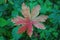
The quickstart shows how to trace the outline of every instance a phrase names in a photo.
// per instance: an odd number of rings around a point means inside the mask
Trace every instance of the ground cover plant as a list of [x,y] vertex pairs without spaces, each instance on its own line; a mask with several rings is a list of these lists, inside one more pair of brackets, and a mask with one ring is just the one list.
[[60,0],[0,0],[0,40],[60,40]]

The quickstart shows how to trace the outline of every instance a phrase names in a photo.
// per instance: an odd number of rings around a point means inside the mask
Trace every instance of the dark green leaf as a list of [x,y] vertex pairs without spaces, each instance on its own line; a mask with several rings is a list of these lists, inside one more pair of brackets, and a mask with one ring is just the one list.
[[3,27],[9,23],[5,20],[6,19],[1,18],[0,19],[0,27]]

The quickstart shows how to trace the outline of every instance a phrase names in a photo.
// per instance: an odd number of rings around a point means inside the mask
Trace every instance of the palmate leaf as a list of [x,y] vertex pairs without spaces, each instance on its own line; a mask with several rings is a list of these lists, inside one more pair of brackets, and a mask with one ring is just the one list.
[[6,19],[1,18],[0,19],[0,27],[3,27],[9,23],[5,20]]

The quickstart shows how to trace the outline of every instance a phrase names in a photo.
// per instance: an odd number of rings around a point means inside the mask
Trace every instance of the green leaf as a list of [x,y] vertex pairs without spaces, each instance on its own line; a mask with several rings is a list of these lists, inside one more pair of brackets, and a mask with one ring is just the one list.
[[53,13],[49,15],[50,21],[51,22],[55,24],[56,23],[60,23],[60,14],[58,13]]
[[7,22],[8,22],[8,26],[11,26],[8,28],[14,27],[14,24],[11,20],[13,19],[8,19]]
[[5,40],[3,36],[0,36],[0,40]]
[[0,0],[0,4],[4,4],[6,0]]
[[12,15],[10,16],[14,17],[18,16],[18,11],[14,10],[12,11]]
[[17,40],[23,35],[19,34],[18,33],[18,29],[21,27],[15,27],[14,29],[13,27],[12,33],[13,39]]
[[0,35],[5,34],[6,34],[6,30],[4,28],[0,28]]
[[43,32],[41,32],[40,36],[41,38],[45,38],[45,33]]
[[15,8],[13,9],[20,12],[21,6],[18,4],[14,4],[13,8]]
[[37,0],[28,0],[31,2],[35,1]]
[[20,7],[20,5],[25,1],[23,0],[8,0],[8,2],[12,5],[13,5],[14,10],[16,7]]
[[4,13],[0,12],[0,16],[2,16],[2,14]]
[[20,4],[24,2],[24,0],[14,0],[12,1],[16,4]]
[[8,2],[12,5],[14,5],[14,2],[12,0],[8,0]]
[[6,19],[1,18],[0,19],[0,27],[3,27],[9,23],[5,20]]
[[29,3],[29,5],[31,10],[37,5],[39,4],[36,2],[32,3],[34,2]]
[[10,38],[12,37],[11,32],[4,28],[1,28],[0,26],[0,35],[2,35],[6,36]]
[[[52,9],[52,3],[48,0],[46,0],[44,4],[40,6],[42,7],[41,8],[40,12],[45,14],[46,12],[50,12]],[[48,3],[47,4],[47,2],[48,2]]]
[[36,0],[42,5],[43,5],[43,1],[41,0]]
[[8,4],[3,4],[5,5],[0,5],[0,11],[4,11],[7,10]]
[[54,37],[57,37],[58,36],[58,32],[53,32]]

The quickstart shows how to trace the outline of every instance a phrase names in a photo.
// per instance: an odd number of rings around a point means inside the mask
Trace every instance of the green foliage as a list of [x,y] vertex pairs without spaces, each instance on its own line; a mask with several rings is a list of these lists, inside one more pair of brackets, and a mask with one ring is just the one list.
[[[9,40],[20,40],[18,39],[23,40],[60,40],[60,0],[53,0],[55,1],[51,0],[0,0],[0,40],[6,40],[4,39]],[[14,25],[14,23],[12,23],[11,19],[19,15],[20,16],[22,16],[21,11],[21,7],[23,2],[28,6],[30,7],[30,12],[32,9],[33,8],[37,5],[40,5],[41,7],[40,14],[38,15],[42,14],[47,15],[49,16],[47,20],[46,19],[46,23],[45,21],[44,24],[46,28],[45,30],[38,29],[34,28],[33,34],[31,38],[30,38],[25,34],[27,33],[23,33],[26,35],[18,34],[18,29],[20,28],[20,24],[19,26]]]
[[50,21],[53,23],[60,23],[60,14],[58,13],[56,13],[52,14],[54,13],[50,14]]
[[5,40],[3,36],[0,36],[0,40]]
[[4,11],[7,10],[8,4],[2,4],[4,5],[0,5],[0,11]]
[[2,14],[4,13],[0,12],[0,16],[2,16]]
[[3,27],[9,23],[5,20],[6,19],[1,18],[0,19],[0,27]]
[[[52,9],[52,3],[50,1],[46,0],[44,4],[42,5],[41,6],[41,13],[43,13],[50,12]],[[47,4],[47,2],[48,2],[48,3]]]
[[5,0],[0,0],[0,4],[2,4],[6,3]]
[[12,17],[14,17],[18,16],[18,11],[14,10],[12,12]]
[[18,35],[18,30],[20,27],[19,26],[14,28],[13,27],[12,33],[13,39],[17,40],[23,35],[19,34]]

